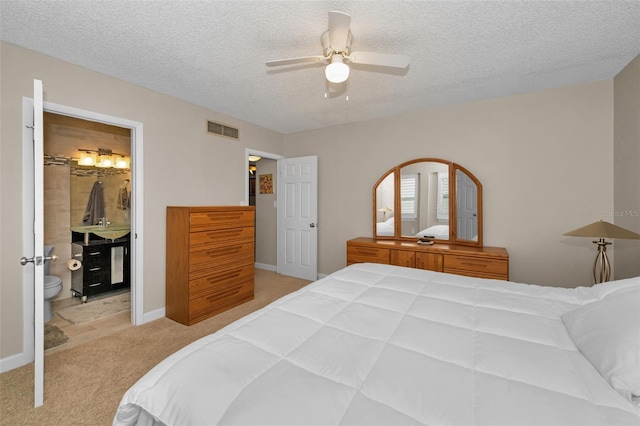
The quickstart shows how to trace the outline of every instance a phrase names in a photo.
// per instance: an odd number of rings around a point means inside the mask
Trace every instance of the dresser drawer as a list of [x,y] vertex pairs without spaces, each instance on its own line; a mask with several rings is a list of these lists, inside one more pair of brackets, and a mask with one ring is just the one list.
[[390,259],[389,249],[356,245],[347,245],[347,261],[349,264],[354,263],[362,263],[366,262],[388,264]]
[[254,288],[253,277],[249,277],[242,280],[235,281],[224,286],[218,286],[203,294],[198,297],[191,299],[189,303],[189,325],[209,317],[217,313],[222,312],[232,307],[237,306],[254,298]]
[[471,257],[456,255],[444,255],[444,272],[464,271],[473,273],[478,276],[496,276],[502,278],[507,279],[508,275],[508,260],[499,259],[476,257]]
[[89,272],[86,269],[83,275],[83,289],[82,294],[88,296],[98,294],[107,291],[111,288],[111,276],[110,271],[95,271]]
[[192,273],[196,271],[208,268],[217,268],[222,266],[226,267],[229,265],[239,265],[249,263],[253,264],[254,260],[254,242],[246,242],[244,243],[226,244],[218,246],[210,246],[205,249],[192,251],[189,260],[189,271]]
[[254,266],[252,263],[241,266],[226,269],[221,271],[216,269],[207,269],[193,273],[189,282],[189,290],[190,298],[194,299],[201,296],[203,292],[207,292],[216,291],[217,289],[224,288],[238,281],[245,281],[249,278],[253,278],[254,272]]
[[190,231],[194,231],[220,229],[244,227],[254,227],[255,221],[255,212],[252,210],[233,210],[229,211],[203,212],[190,212]]
[[206,231],[192,232],[190,234],[190,246],[192,247],[218,243],[228,241],[233,241],[238,242],[243,240],[250,241],[254,240],[254,234],[255,232],[253,227],[243,227],[239,228],[233,228],[210,230]]
[[412,251],[396,250],[392,250],[389,255],[389,264],[398,266],[402,266],[414,268],[416,267],[416,253]]

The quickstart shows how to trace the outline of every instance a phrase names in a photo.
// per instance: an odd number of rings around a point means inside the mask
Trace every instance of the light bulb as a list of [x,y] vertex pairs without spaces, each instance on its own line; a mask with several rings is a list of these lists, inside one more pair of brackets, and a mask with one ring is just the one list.
[[130,161],[128,157],[126,156],[117,156],[115,162],[115,168],[118,168],[125,169],[129,168]]
[[327,80],[333,83],[341,83],[347,80],[350,70],[347,64],[344,63],[342,55],[338,54],[334,54],[332,57],[331,62],[325,69],[325,73]]

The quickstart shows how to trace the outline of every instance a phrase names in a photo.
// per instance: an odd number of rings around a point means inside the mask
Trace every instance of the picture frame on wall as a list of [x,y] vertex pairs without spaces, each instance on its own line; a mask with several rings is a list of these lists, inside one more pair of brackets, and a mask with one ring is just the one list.
[[273,189],[273,181],[272,174],[265,174],[263,175],[259,175],[259,182],[260,194],[273,194],[274,190]]

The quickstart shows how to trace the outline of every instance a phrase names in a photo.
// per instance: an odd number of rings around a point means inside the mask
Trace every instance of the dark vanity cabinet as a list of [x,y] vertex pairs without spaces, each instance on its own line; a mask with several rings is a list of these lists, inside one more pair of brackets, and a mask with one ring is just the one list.
[[130,285],[130,250],[129,237],[113,240],[102,239],[98,240],[89,240],[87,245],[82,242],[72,242],[72,252],[73,258],[79,260],[82,266],[78,270],[72,271],[72,284],[71,289],[74,296],[86,297],[99,294]]

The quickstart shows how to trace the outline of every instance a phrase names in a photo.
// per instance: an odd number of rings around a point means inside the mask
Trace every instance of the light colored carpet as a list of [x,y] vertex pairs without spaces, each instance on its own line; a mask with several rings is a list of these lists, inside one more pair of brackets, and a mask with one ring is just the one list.
[[67,342],[69,338],[60,328],[53,324],[44,324],[44,349],[46,350],[57,346]]
[[63,309],[58,311],[58,315],[64,319],[76,324],[88,322],[115,314],[123,311],[130,310],[130,292],[126,292],[118,295],[96,300],[90,300],[89,302]]
[[40,426],[81,425],[111,425],[117,406],[125,391],[156,364],[177,350],[201,337],[205,336],[285,295],[304,287],[310,281],[284,276],[271,271],[255,270],[255,299],[189,327],[165,318],[159,319],[137,327],[131,327],[100,339],[45,355],[45,384],[44,406],[33,409],[33,363],[4,373],[0,374],[0,425],[36,425]]

